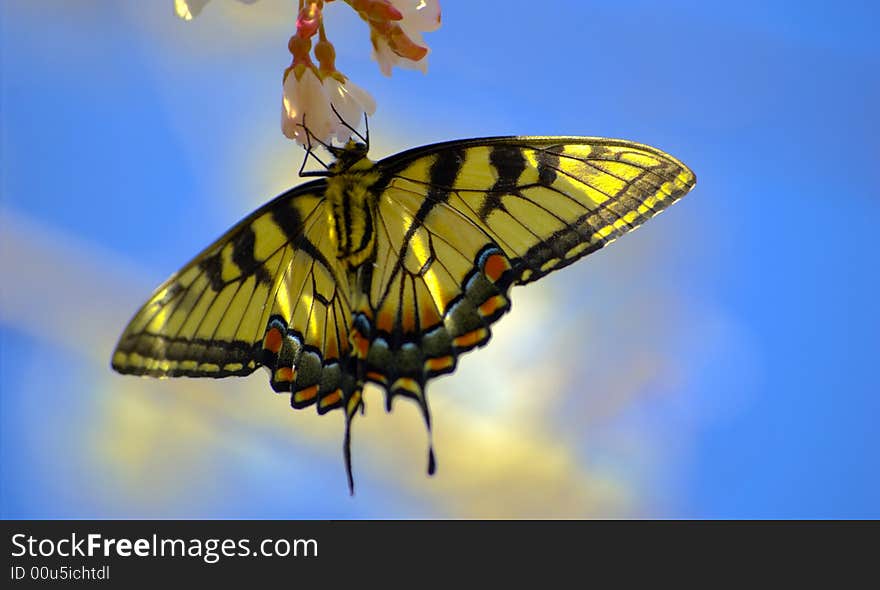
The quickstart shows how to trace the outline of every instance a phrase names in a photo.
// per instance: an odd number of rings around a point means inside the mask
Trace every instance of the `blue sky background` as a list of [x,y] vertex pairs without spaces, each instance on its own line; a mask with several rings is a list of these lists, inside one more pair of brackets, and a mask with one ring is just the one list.
[[687,162],[699,178],[695,191],[657,220],[569,269],[513,292],[513,312],[499,323],[490,346],[466,357],[456,375],[431,382],[439,472],[433,479],[424,475],[424,434],[417,409],[401,403],[387,416],[376,393],[354,430],[357,496],[348,498],[341,458],[342,416],[295,412],[269,390],[264,374],[224,381],[156,381],[122,377],[109,371],[110,352],[126,322],[155,286],[251,209],[297,182],[302,151],[279,133],[280,81],[294,19],[293,0],[263,0],[252,6],[215,0],[192,23],[176,20],[169,1],[4,0],[0,12],[0,451],[0,509],[4,518],[109,517],[405,518],[414,517],[880,517],[879,406],[875,363],[880,352],[876,231],[880,219],[880,187],[874,178],[880,158],[880,45],[876,2],[823,2],[443,2],[443,27],[425,37],[432,49],[428,74],[399,70],[386,79],[370,59],[367,29],[341,1],[327,7],[327,25],[340,69],[375,96],[380,109],[371,121],[374,158],[430,141],[498,134],[604,135],[654,144]]

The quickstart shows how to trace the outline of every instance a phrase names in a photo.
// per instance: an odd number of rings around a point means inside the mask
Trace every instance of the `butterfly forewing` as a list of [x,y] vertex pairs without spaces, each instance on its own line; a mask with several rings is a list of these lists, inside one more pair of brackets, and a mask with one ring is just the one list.
[[[478,226],[509,256],[517,270],[517,282],[526,283],[568,264],[608,243],[652,217],[686,194],[695,185],[695,176],[683,163],[656,148],[622,140],[574,137],[511,137],[455,142],[414,150],[380,163],[398,169],[389,185],[413,192],[427,192],[429,187],[445,186],[442,201],[459,212],[464,220]],[[445,178],[431,162],[444,162]],[[455,180],[447,180],[453,171]]]
[[302,241],[304,225],[323,222],[323,181],[294,189],[263,207],[237,225],[162,285],[136,314],[122,335],[113,356],[112,367],[122,373],[163,377],[167,376],[218,377],[249,374],[261,364],[262,342],[271,310],[291,309],[289,292],[297,292],[308,279],[308,275],[288,273],[290,263],[300,251],[296,244]]

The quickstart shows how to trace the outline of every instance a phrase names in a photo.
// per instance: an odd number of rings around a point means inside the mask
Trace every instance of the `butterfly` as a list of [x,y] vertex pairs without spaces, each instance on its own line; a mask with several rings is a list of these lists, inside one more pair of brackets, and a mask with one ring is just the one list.
[[[345,414],[344,457],[349,487],[353,493],[351,458],[351,420],[363,406],[363,387],[370,382],[384,389],[387,410],[398,395],[418,403],[430,435],[431,421],[425,386],[430,379],[454,371],[460,355],[488,343],[491,325],[510,309],[510,288],[529,283],[598,250],[671,205],[695,187],[695,174],[679,160],[653,147],[622,140],[587,137],[520,137],[512,136],[452,141],[412,149],[373,163],[367,157],[367,144],[351,139],[344,147],[326,146],[336,158],[325,170],[305,174],[324,176],[287,191],[246,217],[160,286],[125,328],[112,357],[112,367],[120,373],[158,377],[240,377],[265,366],[274,391],[290,394],[293,409],[315,406],[320,415],[340,407]],[[433,444],[428,445],[428,473],[435,471]]]

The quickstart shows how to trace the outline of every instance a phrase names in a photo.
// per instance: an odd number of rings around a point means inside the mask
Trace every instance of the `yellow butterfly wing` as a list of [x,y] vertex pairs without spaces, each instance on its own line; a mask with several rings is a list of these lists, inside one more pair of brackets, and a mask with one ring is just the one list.
[[348,281],[339,268],[328,237],[324,192],[326,183],[322,180],[306,184],[285,193],[248,216],[158,288],[146,304],[137,312],[121,336],[112,359],[112,367],[120,373],[164,377],[220,377],[249,374],[262,365],[269,367],[273,389],[291,393],[294,408],[318,403],[319,412],[340,406],[345,378],[341,366],[349,355],[348,327],[351,321]]
[[529,283],[602,247],[677,201],[695,185],[695,176],[683,163],[657,149],[628,141],[582,137],[502,137],[451,142],[410,150],[377,163],[382,175],[373,188],[379,195],[379,223],[375,264],[362,269],[364,295],[355,312],[353,336],[365,365],[366,380],[380,384],[388,390],[388,406],[397,394],[416,399],[430,421],[424,390],[427,379],[454,370],[458,355],[489,341],[491,324],[510,308],[508,291],[511,285]]

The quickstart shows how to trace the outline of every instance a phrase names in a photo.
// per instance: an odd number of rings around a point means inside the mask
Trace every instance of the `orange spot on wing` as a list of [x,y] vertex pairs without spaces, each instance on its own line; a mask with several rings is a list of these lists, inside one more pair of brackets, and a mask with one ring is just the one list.
[[276,370],[274,377],[274,380],[280,382],[292,382],[294,379],[296,374],[294,370],[290,367],[281,367]]
[[507,304],[507,299],[501,295],[495,295],[479,306],[478,310],[482,317],[487,317],[491,316]]
[[454,357],[450,355],[447,356],[434,358],[430,358],[425,361],[425,369],[429,371],[437,372],[446,370],[452,367],[454,363]]
[[381,330],[390,333],[392,329],[393,323],[393,319],[392,314],[387,311],[382,311],[378,312],[376,326]]
[[457,347],[466,349],[474,347],[484,341],[488,335],[488,331],[484,328],[480,328],[471,332],[464,334],[453,339],[453,345]]
[[265,335],[263,346],[264,349],[276,354],[281,350],[283,337],[279,329],[273,327]]
[[367,357],[370,343],[358,330],[352,330],[351,338],[353,342],[353,345],[357,358],[364,359]]
[[471,332],[467,333],[452,339],[452,344],[458,348],[472,348],[484,341],[489,334],[488,330],[485,328],[479,328]]
[[369,371],[365,374],[367,379],[384,385],[387,383],[387,377],[379,372],[373,371]]
[[336,389],[336,390],[328,394],[320,399],[319,404],[321,408],[325,408],[337,404],[342,398],[342,393],[341,389]]
[[294,394],[294,399],[297,403],[301,403],[309,401],[315,398],[317,394],[318,390],[318,384],[310,387],[302,389]]
[[483,269],[484,274],[493,282],[498,281],[505,272],[511,268],[509,262],[505,256],[498,254],[493,254],[488,256],[484,264]]
[[419,317],[422,329],[428,329],[440,323],[441,319],[433,302],[429,297],[421,296],[419,303]]
[[327,330],[327,338],[324,350],[324,357],[326,360],[339,358],[339,349],[334,330]]
[[402,312],[402,328],[405,333],[412,333],[416,331],[416,317],[414,309],[403,309]]

